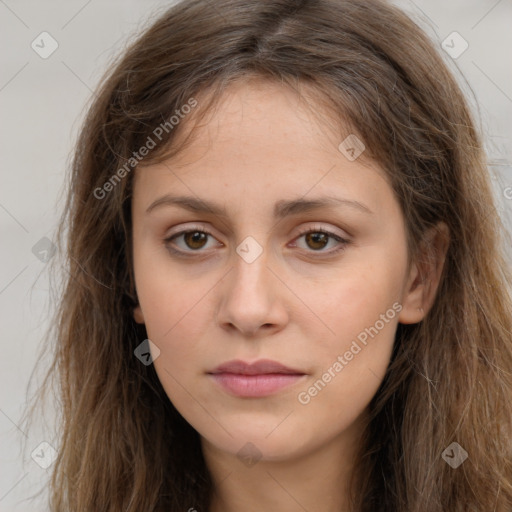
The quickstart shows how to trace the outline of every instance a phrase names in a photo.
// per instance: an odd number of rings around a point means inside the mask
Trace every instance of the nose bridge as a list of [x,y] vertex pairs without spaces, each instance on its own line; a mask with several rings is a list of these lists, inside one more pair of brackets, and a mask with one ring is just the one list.
[[282,309],[276,305],[276,278],[268,267],[270,250],[267,246],[267,241],[261,244],[252,237],[247,237],[237,247],[232,256],[233,260],[233,269],[228,275],[222,293],[218,320],[222,325],[230,324],[245,333],[257,331],[260,326],[280,323],[284,320],[279,313]]
[[263,241],[263,245],[251,236],[247,236],[236,248],[236,254],[233,255],[234,264],[233,281],[233,285],[238,293],[256,295],[263,293],[268,293],[269,286],[267,273],[269,273],[268,264],[268,256],[269,252],[268,243]]

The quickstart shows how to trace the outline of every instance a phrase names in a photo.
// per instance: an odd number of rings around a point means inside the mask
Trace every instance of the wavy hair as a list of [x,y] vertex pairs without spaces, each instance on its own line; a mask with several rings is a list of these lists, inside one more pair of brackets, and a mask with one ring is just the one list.
[[[133,351],[146,337],[145,327],[135,323],[132,314],[137,298],[133,280],[130,209],[134,171],[133,155],[163,123],[193,99],[210,92],[193,113],[196,119],[211,111],[229,83],[254,76],[298,89],[302,83],[314,91],[319,114],[361,138],[368,149],[364,153],[386,171],[405,218],[410,258],[415,258],[427,229],[444,221],[451,235],[444,268],[434,304],[421,323],[399,326],[388,371],[370,406],[370,416],[351,481],[352,512],[511,512],[512,496],[512,277],[503,246],[506,232],[495,207],[481,136],[458,84],[427,35],[403,11],[381,0],[186,0],[166,10],[119,56],[99,85],[84,120],[73,157],[66,205],[57,234],[65,270],[53,327],[49,345],[54,357],[38,395],[39,404],[54,383],[58,394],[58,455],[51,472],[50,503],[52,512],[118,512],[207,510],[213,487],[203,458],[197,432],[182,418],[164,392],[153,367],[140,364]],[[161,140],[140,165],[162,160],[184,148],[186,140],[175,144],[176,134],[190,123],[185,119],[173,129],[162,130]],[[461,466],[453,470],[440,455],[454,441],[470,455]]]

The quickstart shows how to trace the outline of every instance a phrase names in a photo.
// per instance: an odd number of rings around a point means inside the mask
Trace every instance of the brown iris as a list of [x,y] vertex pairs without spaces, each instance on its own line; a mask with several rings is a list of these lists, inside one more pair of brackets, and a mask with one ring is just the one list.
[[189,231],[191,232],[184,233],[183,236],[186,244],[192,249],[199,249],[203,247],[207,239],[208,234],[197,231]]
[[[329,235],[325,233],[319,232],[311,232],[304,235],[307,242],[309,246],[311,241],[313,242],[313,246],[310,247],[315,250],[316,250],[324,248],[328,242]],[[317,244],[320,243],[320,246],[315,247],[314,244]]]

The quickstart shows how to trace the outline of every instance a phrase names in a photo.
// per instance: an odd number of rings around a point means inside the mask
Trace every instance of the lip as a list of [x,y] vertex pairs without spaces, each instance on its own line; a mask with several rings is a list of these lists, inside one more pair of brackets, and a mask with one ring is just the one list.
[[224,363],[211,372],[208,372],[212,379],[231,394],[240,397],[261,397],[273,394],[291,385],[304,378],[306,374],[303,371],[287,367],[275,361],[265,359],[250,363],[239,360],[235,360]]
[[216,374],[221,373],[228,373],[244,375],[282,374],[297,374],[304,375],[305,373],[300,370],[287,367],[276,361],[266,359],[263,359],[250,363],[240,360],[234,360],[221,364],[210,373]]

